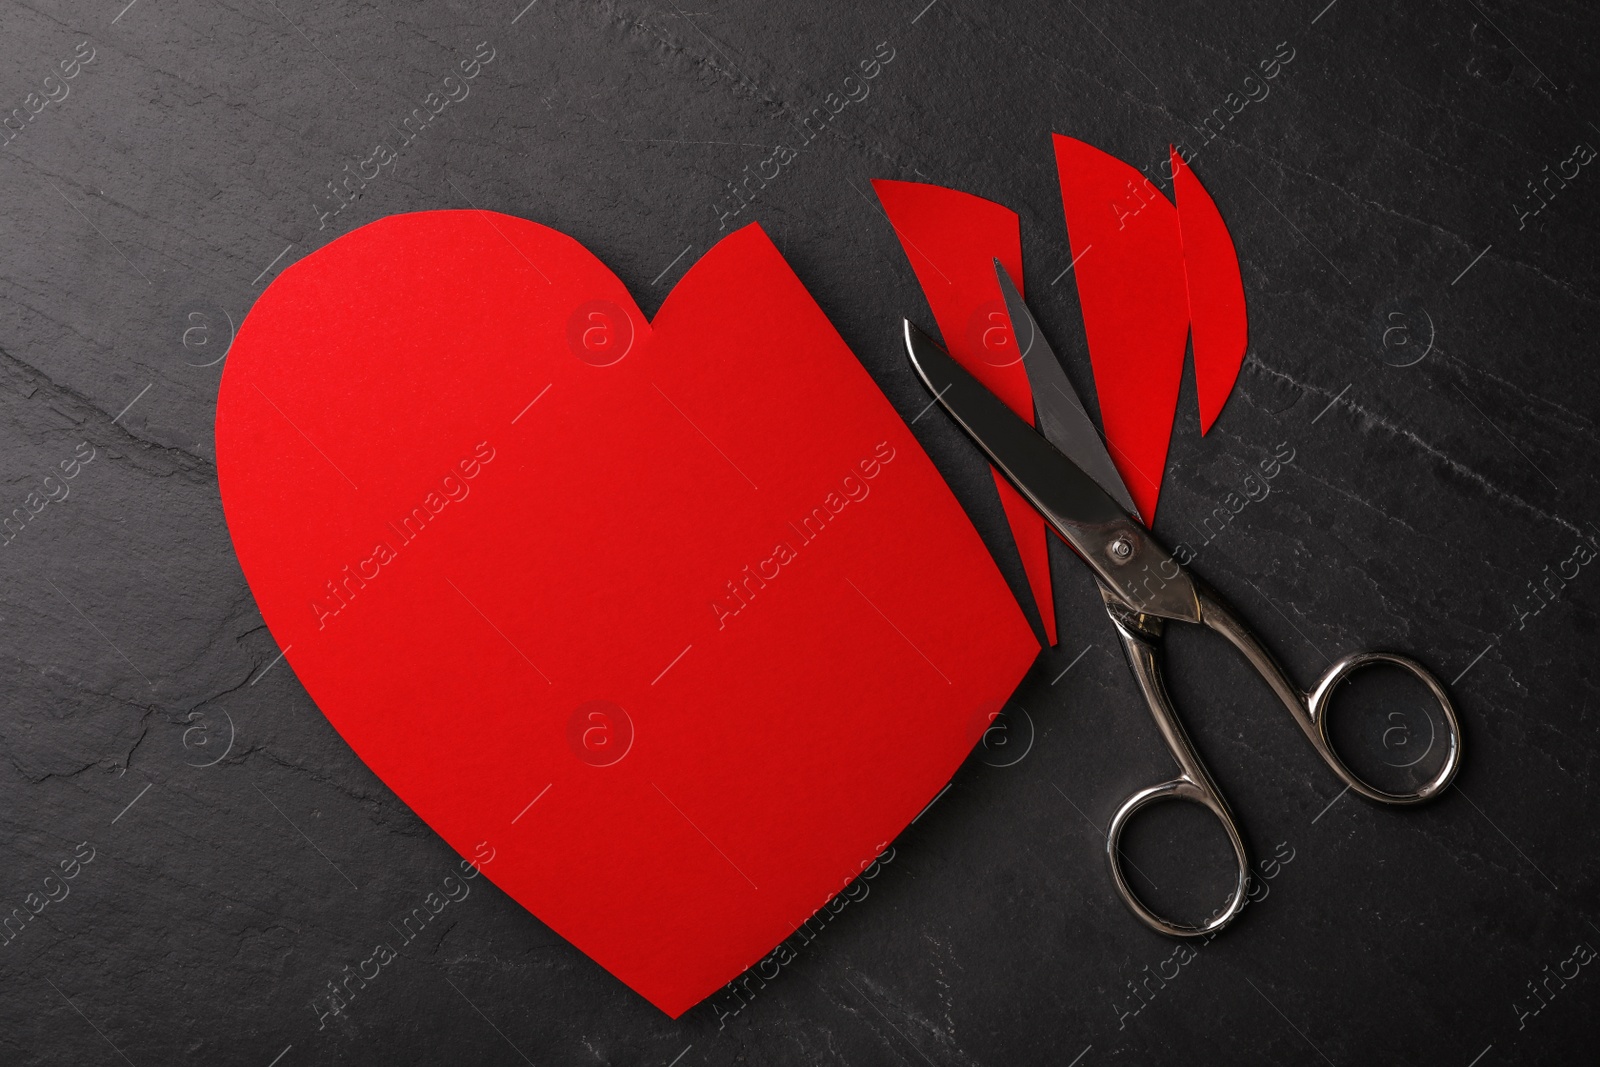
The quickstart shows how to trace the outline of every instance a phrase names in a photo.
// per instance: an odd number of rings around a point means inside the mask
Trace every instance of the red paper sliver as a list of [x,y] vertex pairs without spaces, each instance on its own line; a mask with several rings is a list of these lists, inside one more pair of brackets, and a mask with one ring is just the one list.
[[992,559],[926,455],[758,226],[736,231],[705,254],[647,323],[618,278],[572,238],[526,220],[471,210],[395,215],[359,229],[285,269],[256,303],[231,350],[218,400],[217,449],[222,502],[241,565],[274,638],[319,708],[369,767],[460,854],[494,857],[482,870],[506,893],[669,1015],[678,1015],[757,961],[853,878],[938,793],[1030,665],[1038,646]]
[[[933,312],[939,331],[950,354],[1015,412],[1032,423],[1034,412],[1030,384],[1010,329],[993,264],[997,257],[1021,290],[1023,283],[1019,218],[1014,212],[989,200],[938,185],[874,179],[874,187]],[[1050,645],[1056,643],[1057,636],[1044,521],[998,471],[993,472],[997,489]]]
[[1175,200],[1180,227],[1202,435],[1207,432],[1218,418],[1236,380],[1246,354],[1248,334],[1244,288],[1233,240],[1212,199],[1174,148],[1171,152]]
[[1138,170],[1111,155],[1069,137],[1053,135],[1060,185],[1102,422],[1113,459],[1146,523],[1153,521],[1176,411],[1189,323],[1189,307],[1177,210]]

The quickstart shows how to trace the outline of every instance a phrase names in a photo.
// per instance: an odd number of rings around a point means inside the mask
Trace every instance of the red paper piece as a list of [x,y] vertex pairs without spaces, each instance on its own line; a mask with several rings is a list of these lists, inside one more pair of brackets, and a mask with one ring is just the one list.
[[763,232],[746,226],[709,250],[647,323],[616,276],[573,239],[529,221],[480,211],[439,211],[383,218],[286,268],[250,312],[231,351],[218,402],[217,455],[223,506],[242,567],[273,636],[318,706],[369,767],[460,854],[477,857],[497,886],[664,1011],[675,1017],[757,961],[853,878],[936,795],[1031,664],[1038,646],[993,561],[934,467]]
[[1136,168],[1072,137],[1053,135],[1062,197],[1103,427],[1113,459],[1146,523],[1153,521],[1175,416],[1190,317],[1177,209]]
[[1208,431],[1219,416],[1237,378],[1246,353],[1248,331],[1243,283],[1234,244],[1214,202],[1175,149],[1171,149],[1174,189],[1181,235],[1202,435]]
[[[1035,419],[1030,385],[1011,331],[992,262],[998,257],[1021,291],[1022,279],[1019,217],[1006,207],[973,195],[931,184],[874,179],[875,190],[921,285],[949,353],[1030,424]],[[995,481],[1049,644],[1055,644],[1057,635],[1044,520],[996,470]]]

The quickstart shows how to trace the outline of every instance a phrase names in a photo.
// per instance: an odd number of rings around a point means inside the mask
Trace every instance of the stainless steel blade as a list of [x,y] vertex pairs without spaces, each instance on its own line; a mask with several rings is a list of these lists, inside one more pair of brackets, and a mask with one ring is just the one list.
[[1006,308],[1032,390],[1039,427],[1043,435],[1117,500],[1129,514],[1139,514],[1130,494],[1083,403],[1068,379],[1060,362],[1001,262],[996,257],[994,264]]
[[908,320],[904,327],[905,344],[912,364],[937,401],[1039,513],[1094,570],[1103,583],[1133,611],[1193,622],[1200,618],[1195,586],[1180,566],[1118,502],[1087,473],[1019,417],[955,361],[935,341]]

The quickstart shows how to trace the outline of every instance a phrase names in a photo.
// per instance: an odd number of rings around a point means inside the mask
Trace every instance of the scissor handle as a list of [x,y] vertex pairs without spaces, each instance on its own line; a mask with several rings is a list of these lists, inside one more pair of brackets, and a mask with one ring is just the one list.
[[[1459,769],[1462,751],[1461,727],[1449,695],[1439,680],[1417,661],[1394,653],[1371,651],[1348,654],[1333,664],[1309,692],[1301,691],[1292,683],[1270,652],[1258,641],[1220,597],[1197,580],[1195,584],[1201,610],[1201,622],[1220,634],[1244,655],[1283,703],[1321,757],[1348,787],[1368,799],[1389,804],[1414,804],[1429,800],[1448,787]],[[1437,702],[1445,718],[1447,749],[1443,764],[1431,780],[1412,792],[1391,792],[1372,785],[1349,769],[1334,749],[1328,734],[1328,707],[1336,687],[1358,669],[1380,663],[1400,667],[1424,683]]]
[[[1133,793],[1117,810],[1108,829],[1106,841],[1107,856],[1115,888],[1128,908],[1144,923],[1157,932],[1176,937],[1196,937],[1215,933],[1230,923],[1246,905],[1250,867],[1244,843],[1228,807],[1181,724],[1162,680],[1155,640],[1160,635],[1160,620],[1150,620],[1113,610],[1111,614],[1127,660],[1157,726],[1181,771],[1177,778]],[[1124,872],[1120,843],[1125,827],[1133,815],[1147,806],[1169,799],[1196,803],[1211,812],[1223,826],[1237,860],[1237,880],[1234,892],[1223,908],[1199,925],[1166,919],[1153,911],[1137,896]],[[1102,590],[1109,608],[1115,606],[1115,594]]]

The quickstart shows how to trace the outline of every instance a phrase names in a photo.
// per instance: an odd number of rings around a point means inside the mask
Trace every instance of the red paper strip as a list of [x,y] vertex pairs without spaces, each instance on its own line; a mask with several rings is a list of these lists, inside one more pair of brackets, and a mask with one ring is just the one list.
[[1146,523],[1153,521],[1176,411],[1190,315],[1177,209],[1139,171],[1119,159],[1073,138],[1053,135],[1062,197],[1103,427],[1113,458]]
[[1232,390],[1246,354],[1248,330],[1243,282],[1233,240],[1212,199],[1174,148],[1171,152],[1175,198],[1180,226],[1202,435],[1210,431]]
[[275,640],[318,706],[369,767],[442,837],[520,904],[673,1017],[760,960],[860,872],[945,784],[1032,662],[1038,646],[991,557],[927,456],[759,227],[742,228],[705,253],[648,323],[618,279],[574,239],[529,221],[482,211],[440,211],[390,217],[358,229],[284,270],[242,324],[220,386],[216,431],[219,487],[240,563]]
[[[874,179],[873,185],[933,312],[939,331],[950,354],[1021,417],[1034,421],[1031,388],[1011,332],[992,262],[998,257],[1020,289],[1023,283],[1020,227],[1017,215],[1003,206],[977,196],[931,184]],[[996,470],[994,480],[1050,645],[1057,640],[1045,525],[1038,514]]]

